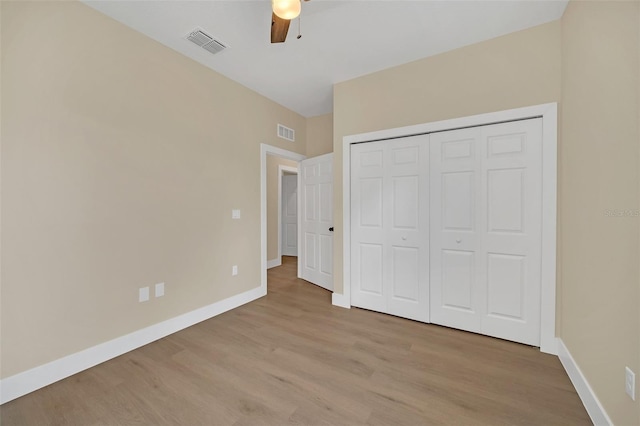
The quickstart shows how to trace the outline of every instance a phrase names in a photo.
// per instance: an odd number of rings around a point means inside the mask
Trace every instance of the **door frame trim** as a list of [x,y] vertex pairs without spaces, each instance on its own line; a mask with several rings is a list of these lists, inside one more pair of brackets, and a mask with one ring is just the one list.
[[[282,214],[282,180],[285,171],[290,172],[296,174],[296,183],[298,180],[298,168],[284,165],[278,165],[278,216],[279,220],[278,225],[278,249],[277,253],[278,257],[278,260],[281,260],[282,254],[282,231],[283,233],[282,224],[283,219]],[[298,192],[297,185],[296,187],[296,192]],[[297,215],[299,220],[299,212]]]
[[350,190],[351,160],[350,156],[352,144],[398,138],[423,134],[532,118],[542,118],[542,233],[541,282],[540,351],[556,355],[558,351],[558,340],[555,335],[556,321],[556,262],[557,220],[557,102],[439,121],[352,135],[343,137],[342,181],[343,205],[343,294],[334,293],[332,303],[337,306],[351,307],[351,261]]
[[261,272],[260,287],[266,295],[267,289],[267,200],[267,155],[275,156],[299,162],[307,157],[304,155],[262,143],[260,145],[260,222]]

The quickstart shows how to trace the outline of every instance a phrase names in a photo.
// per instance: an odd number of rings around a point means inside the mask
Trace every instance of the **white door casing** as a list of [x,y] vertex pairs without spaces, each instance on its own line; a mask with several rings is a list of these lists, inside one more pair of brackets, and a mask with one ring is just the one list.
[[333,290],[333,153],[304,160],[299,165],[299,179],[301,215],[300,214],[301,228],[299,251],[299,269],[301,278],[320,286],[328,290]]
[[298,220],[297,201],[297,174],[286,174],[282,175],[281,224],[281,240],[282,244],[281,254],[285,256],[298,256],[297,239],[297,224]]
[[436,133],[431,135],[431,202],[434,207],[431,220],[431,322],[443,325],[537,346],[540,342],[541,198],[541,137],[542,123],[540,118]]
[[428,289],[429,269],[428,235],[429,231],[428,185],[428,136],[424,135],[395,140],[393,144],[383,141],[352,145],[351,162],[351,227],[353,244],[351,248],[353,293],[352,305],[422,321],[428,321],[429,315]]

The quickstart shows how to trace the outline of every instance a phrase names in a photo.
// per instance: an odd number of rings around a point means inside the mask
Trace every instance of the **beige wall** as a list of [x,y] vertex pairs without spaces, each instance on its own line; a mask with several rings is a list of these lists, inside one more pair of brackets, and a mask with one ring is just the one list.
[[307,128],[306,145],[306,153],[307,157],[313,157],[333,152],[333,113],[308,118],[306,124]]
[[334,86],[334,179],[337,184],[334,191],[334,221],[336,229],[334,243],[334,287],[338,293],[342,292],[342,155],[342,138],[348,135],[526,106],[559,101],[561,93],[560,76],[561,48],[561,28],[558,21],[543,25],[358,78]]
[[279,165],[297,168],[297,162],[281,158],[276,156],[268,155],[267,158],[267,261],[278,259],[278,227],[280,220],[278,213],[278,195]]
[[[77,2],[1,2],[2,165],[1,318],[3,378],[259,286],[260,282],[260,142],[303,153],[306,146],[306,119]],[[138,288],[159,282],[166,282],[166,296],[141,304],[137,302]],[[295,144],[275,138],[277,122],[296,129],[299,139]],[[231,209],[242,209],[242,220],[231,220]],[[239,276],[231,277],[231,265],[239,265]]]
[[562,195],[561,199],[562,245],[560,256],[562,267],[562,338],[614,423],[618,425],[640,424],[640,397],[634,402],[624,393],[624,366],[630,366],[640,378],[640,325],[638,321],[640,287],[639,264],[640,254],[638,241],[640,216],[610,217],[606,212],[615,210],[637,212],[640,207],[639,160],[640,135],[639,131],[640,49],[640,2],[584,2],[572,1],[562,17],[562,146],[561,173]]

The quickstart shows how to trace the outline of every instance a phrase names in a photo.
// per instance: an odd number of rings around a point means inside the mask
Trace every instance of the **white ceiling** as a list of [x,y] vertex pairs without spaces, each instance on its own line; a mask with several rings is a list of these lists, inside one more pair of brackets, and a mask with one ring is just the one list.
[[[360,0],[312,0],[302,4],[302,39],[296,39],[298,23],[293,20],[286,43],[270,44],[271,1],[221,0],[199,1],[103,1],[85,0],[86,4],[138,31],[306,117],[332,112],[333,84],[370,73],[558,19],[564,11],[568,0],[526,1],[496,1],[474,0],[470,1],[390,0],[382,1]],[[198,27],[230,47],[215,56],[186,40],[185,36]]]

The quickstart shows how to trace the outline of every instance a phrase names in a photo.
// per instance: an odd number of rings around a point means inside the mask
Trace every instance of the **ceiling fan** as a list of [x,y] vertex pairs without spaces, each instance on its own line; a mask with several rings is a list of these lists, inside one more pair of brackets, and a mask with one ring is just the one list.
[[[271,43],[283,43],[286,39],[291,20],[299,16],[301,9],[301,0],[272,0],[271,36]],[[300,33],[297,38],[301,38]],[[310,0],[304,0],[305,2]]]

